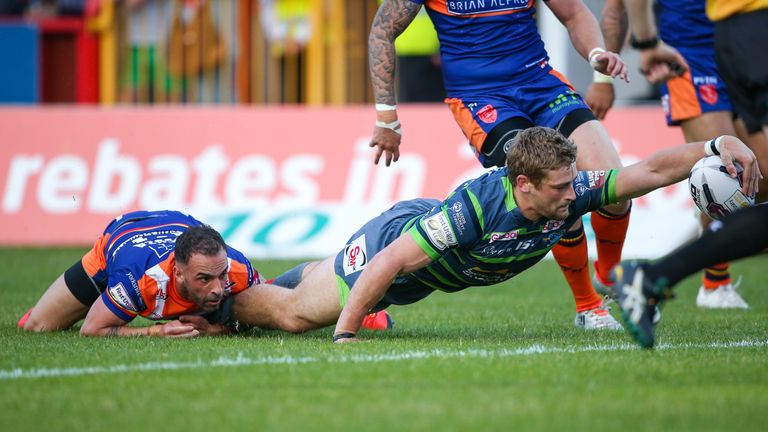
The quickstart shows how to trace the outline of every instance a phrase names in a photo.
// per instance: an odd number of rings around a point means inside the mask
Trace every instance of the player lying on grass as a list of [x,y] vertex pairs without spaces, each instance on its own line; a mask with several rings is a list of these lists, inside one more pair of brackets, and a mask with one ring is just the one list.
[[[85,317],[80,334],[94,336],[131,336],[138,335],[180,337],[220,334],[227,331],[226,327],[216,321],[220,305],[227,296],[240,292],[261,281],[259,275],[242,253],[226,245],[219,232],[190,216],[174,211],[139,211],[120,216],[110,223],[88,253],[59,277],[18,324],[26,330],[39,332],[65,330]],[[163,324],[145,327],[131,327],[125,326],[138,315],[153,320],[171,320]]]
[[268,284],[259,285],[234,297],[234,317],[243,324],[301,332],[335,323],[334,342],[354,341],[364,316],[371,311],[383,310],[391,304],[404,305],[423,299],[436,290],[455,292],[471,286],[488,286],[507,280],[541,260],[572,224],[584,214],[611,203],[632,198],[685,179],[694,163],[707,154],[704,148],[717,151],[732,175],[736,175],[733,160],[744,166],[744,192],[750,194],[755,192],[760,174],[754,154],[737,138],[727,136],[718,141],[693,143],[660,151],[629,167],[618,170],[578,172],[575,167],[576,147],[571,141],[552,129],[535,126],[516,135],[507,156],[506,167],[491,171],[459,187],[446,200],[418,199],[401,202],[364,225],[338,254],[323,261],[300,265],[275,279],[276,284],[296,287],[291,290]]
[[714,221],[700,238],[682,247],[653,263],[641,261],[628,261],[616,266],[612,272],[620,307],[628,330],[642,347],[649,348],[654,345],[654,331],[652,319],[654,308],[673,296],[673,287],[684,278],[713,263],[738,259],[753,255],[768,248],[768,205],[760,205],[740,210],[719,221]]

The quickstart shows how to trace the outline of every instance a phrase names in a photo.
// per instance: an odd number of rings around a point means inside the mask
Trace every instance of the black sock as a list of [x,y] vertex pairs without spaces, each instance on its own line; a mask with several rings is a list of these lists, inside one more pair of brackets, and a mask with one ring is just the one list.
[[720,263],[750,256],[768,248],[768,205],[759,205],[738,211],[720,221],[713,222],[700,238],[683,246],[649,266],[646,270],[646,274],[654,280],[663,277],[667,279],[667,285],[671,287],[686,277],[704,268]]

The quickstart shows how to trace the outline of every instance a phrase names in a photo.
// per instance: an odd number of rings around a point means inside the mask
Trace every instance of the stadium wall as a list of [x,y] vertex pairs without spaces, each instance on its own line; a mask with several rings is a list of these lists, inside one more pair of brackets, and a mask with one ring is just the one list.
[[[91,244],[112,217],[131,210],[169,208],[187,211],[220,230],[228,242],[254,258],[301,258],[326,256],[340,249],[358,226],[399,200],[418,197],[444,198],[456,185],[483,172],[446,107],[438,105],[411,105],[398,110],[405,132],[399,161],[388,167],[372,165],[373,150],[368,147],[375,115],[369,106],[337,108],[277,107],[116,108],[110,109],[91,107],[0,108],[0,224],[0,246],[62,246]],[[653,257],[672,249],[696,233],[696,223],[686,184],[682,183],[635,200],[625,257]],[[661,108],[634,107],[613,109],[605,124],[626,165],[656,150],[683,142],[679,130],[665,127]]]

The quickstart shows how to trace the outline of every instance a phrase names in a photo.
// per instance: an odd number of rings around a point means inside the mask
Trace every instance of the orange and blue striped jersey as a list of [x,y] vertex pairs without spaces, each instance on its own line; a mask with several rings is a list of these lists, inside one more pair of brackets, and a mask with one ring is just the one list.
[[515,86],[520,83],[527,82],[549,72],[548,56],[536,25],[534,0],[410,0],[425,6],[436,29],[440,43],[441,59],[446,90],[449,97],[459,97],[463,94]]
[[[174,211],[139,211],[126,214],[117,218],[110,223],[91,250],[82,259],[83,267],[97,285],[107,286],[101,297],[109,309],[122,320],[129,321],[138,315],[154,320],[174,318],[184,314],[195,314],[200,312],[197,305],[181,296],[178,292],[174,275],[175,257],[175,242],[178,236],[191,227],[203,224],[189,215]],[[228,280],[231,285],[226,294],[236,294],[261,281],[258,273],[252,267],[248,259],[240,252],[227,245],[228,265]]]

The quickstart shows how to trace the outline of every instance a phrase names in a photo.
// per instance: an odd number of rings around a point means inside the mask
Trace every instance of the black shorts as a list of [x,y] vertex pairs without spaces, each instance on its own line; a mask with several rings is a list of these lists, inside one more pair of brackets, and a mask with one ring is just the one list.
[[106,286],[101,286],[94,281],[86,272],[83,266],[82,261],[78,261],[65,271],[64,276],[65,283],[68,288],[76,298],[80,302],[87,306],[91,306],[106,288]]
[[737,14],[715,24],[715,48],[717,65],[738,116],[743,119],[749,133],[759,132],[768,122],[768,54],[768,8],[759,11]]

